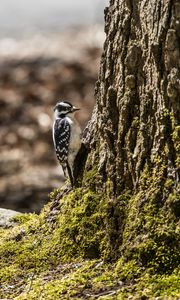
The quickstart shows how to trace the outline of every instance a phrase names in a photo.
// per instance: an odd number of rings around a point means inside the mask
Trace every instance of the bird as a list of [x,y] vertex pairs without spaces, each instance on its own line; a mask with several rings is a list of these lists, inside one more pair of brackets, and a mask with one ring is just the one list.
[[81,135],[82,133],[80,125],[75,117],[75,112],[81,109],[74,106],[68,101],[60,101],[55,105],[54,110],[53,136],[54,146],[57,158],[63,170],[65,178],[69,177],[72,188],[73,188],[75,180],[74,181],[73,169],[74,161],[79,150],[81,146]]

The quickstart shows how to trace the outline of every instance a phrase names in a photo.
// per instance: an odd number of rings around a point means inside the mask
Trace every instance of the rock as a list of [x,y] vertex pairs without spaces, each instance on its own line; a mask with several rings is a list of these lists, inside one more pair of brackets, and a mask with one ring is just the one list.
[[13,210],[0,208],[0,227],[10,227],[14,225],[14,221],[11,219],[14,217],[21,214],[20,212],[14,211]]

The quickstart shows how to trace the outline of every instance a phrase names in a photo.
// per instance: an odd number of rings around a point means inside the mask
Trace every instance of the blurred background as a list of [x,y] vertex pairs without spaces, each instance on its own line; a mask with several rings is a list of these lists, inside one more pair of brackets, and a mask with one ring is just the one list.
[[53,119],[53,107],[58,100],[64,99],[69,101],[81,108],[78,117],[83,129],[90,118],[94,104],[94,86],[97,79],[101,54],[104,40],[103,21],[104,8],[108,5],[108,0],[50,0],[1,0],[0,13],[0,122],[1,126],[0,135],[0,207],[13,209],[24,212],[39,212],[41,208],[48,200],[48,193],[62,185],[64,180],[61,168],[58,164],[54,153],[51,130]]

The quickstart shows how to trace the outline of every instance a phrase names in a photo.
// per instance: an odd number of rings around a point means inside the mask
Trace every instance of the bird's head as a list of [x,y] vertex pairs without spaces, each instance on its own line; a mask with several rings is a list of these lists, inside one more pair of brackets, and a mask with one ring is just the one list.
[[54,108],[55,116],[58,117],[63,117],[71,113],[75,113],[74,112],[79,110],[79,108],[77,108],[70,103],[66,101],[60,101],[62,102],[58,102],[55,106]]

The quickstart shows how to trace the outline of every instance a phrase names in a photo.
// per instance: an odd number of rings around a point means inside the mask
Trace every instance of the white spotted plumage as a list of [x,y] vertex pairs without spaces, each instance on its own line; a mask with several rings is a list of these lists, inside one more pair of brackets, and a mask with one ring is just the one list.
[[77,154],[80,148],[81,144],[81,129],[76,119],[75,120],[74,111],[79,110],[68,102],[60,102],[56,104],[54,109],[55,113],[55,118],[53,126],[53,139],[57,157],[63,169],[65,177],[67,176],[67,171],[69,176],[72,187],[74,185],[73,168],[74,161]]

